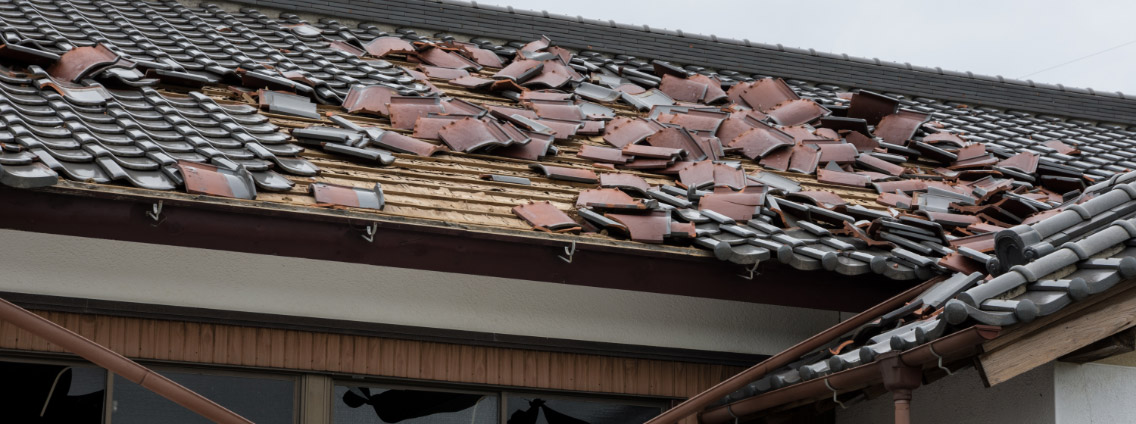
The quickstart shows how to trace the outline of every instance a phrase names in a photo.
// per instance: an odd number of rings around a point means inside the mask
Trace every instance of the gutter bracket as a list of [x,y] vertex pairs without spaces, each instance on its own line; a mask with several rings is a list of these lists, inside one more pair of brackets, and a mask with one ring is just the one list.
[[953,371],[944,366],[943,363],[944,358],[935,351],[933,344],[929,344],[929,349],[930,353],[937,358],[938,362],[937,363],[938,368],[941,369],[949,376],[953,375]]
[[155,222],[150,225],[157,227],[164,220],[161,216],[163,208],[163,201],[159,200],[157,203],[152,205],[152,210],[146,212],[147,216],[148,216]]
[[576,249],[576,241],[572,241],[570,247],[565,247],[564,250],[568,257],[558,255],[557,257],[570,265],[572,263]]
[[837,391],[831,385],[827,377],[824,381],[826,387],[833,393],[832,400],[843,409],[847,409],[847,406],[842,402],[838,400],[837,395]]
[[746,269],[747,274],[738,274],[738,276],[744,279],[749,280],[753,280],[755,276],[761,275],[757,271],[758,265],[759,267],[760,262],[755,262],[752,267]]
[[740,419],[737,415],[733,413],[732,408],[731,410],[732,405],[728,404],[727,403],[726,408],[727,412],[731,415],[730,416],[734,418],[734,424],[739,424],[740,420]]
[[377,231],[377,223],[373,222],[368,226],[364,229],[364,233],[360,236],[369,243],[373,243],[374,237]]

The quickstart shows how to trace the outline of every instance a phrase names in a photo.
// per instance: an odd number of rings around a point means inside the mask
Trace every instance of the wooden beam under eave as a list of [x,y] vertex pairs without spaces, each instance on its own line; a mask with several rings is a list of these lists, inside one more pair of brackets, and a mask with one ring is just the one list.
[[1078,314],[1066,315],[1044,327],[1036,328],[1028,334],[1016,337],[1013,343],[998,345],[979,356],[979,367],[985,386],[991,387],[1066,355],[1100,340],[1136,326],[1136,289],[1126,284],[1126,289],[1103,298],[1091,308],[1082,308]]
[[1100,340],[1060,358],[1061,361],[1081,364],[1101,360],[1117,355],[1131,352],[1136,350],[1136,328],[1131,328],[1113,335],[1104,339]]

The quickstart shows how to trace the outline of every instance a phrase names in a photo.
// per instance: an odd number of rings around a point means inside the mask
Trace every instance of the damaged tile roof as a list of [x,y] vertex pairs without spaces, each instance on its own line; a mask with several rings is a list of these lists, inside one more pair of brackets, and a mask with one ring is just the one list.
[[[934,357],[960,361],[976,354],[969,346],[938,342],[978,326],[984,335],[975,342],[998,337],[1000,328],[1012,328],[1052,315],[1073,304],[1100,295],[1121,284],[1131,284],[1136,274],[1136,172],[1129,172],[1092,185],[1039,219],[998,232],[984,240],[958,240],[956,255],[981,265],[965,272],[955,272],[928,282],[925,288],[902,306],[873,317],[868,323],[827,341],[825,346],[801,357],[787,358],[791,363],[769,372],[721,400],[701,415],[702,422],[713,423],[733,422],[733,416],[748,416],[780,404],[812,397],[800,391],[796,396],[782,390],[809,382],[827,384],[822,390],[830,398],[836,392],[847,401],[869,383],[863,378],[848,378],[857,370],[890,353],[909,353],[922,346],[939,346],[928,364],[908,363],[912,365],[935,368]],[[766,394],[780,390],[783,396],[776,398]],[[938,359],[937,366],[943,369],[943,359]]]
[[[869,364],[886,353],[905,351],[956,335],[977,324],[1005,327],[1036,320],[1135,276],[1136,194],[1136,134],[1124,126],[988,105],[959,103],[819,81],[786,79],[620,54],[567,50],[549,38],[507,42],[362,24],[351,28],[329,18],[310,23],[291,13],[272,18],[250,8],[235,11],[208,4],[192,8],[174,1],[18,1],[0,4],[0,184],[27,189],[54,186],[93,191],[127,187],[134,192],[164,191],[306,207],[347,209],[376,216],[406,216],[465,226],[580,234],[579,239],[612,240],[624,246],[665,245],[692,255],[712,255],[736,268],[741,277],[760,281],[761,263],[772,261],[801,270],[930,282],[930,287],[913,301],[753,382],[721,402],[734,404]],[[703,417],[723,415],[719,407]]]
[[[369,23],[350,28],[328,18],[310,23],[291,13],[272,18],[252,9],[231,10],[208,4],[192,8],[169,0],[160,2],[110,1],[17,1],[0,6],[2,140],[0,182],[17,187],[39,187],[65,180],[313,206],[348,208],[469,225],[584,233],[583,237],[667,244],[732,262],[756,276],[762,261],[774,260],[801,270],[824,270],[849,275],[875,273],[899,280],[925,279],[956,272],[973,273],[991,266],[992,245],[983,241],[999,231],[1055,213],[1082,195],[1085,185],[1136,167],[1130,132],[1122,126],[812,82],[559,47],[549,38],[504,43],[445,34],[422,35],[406,27],[388,31]],[[627,197],[596,189],[621,189]]]

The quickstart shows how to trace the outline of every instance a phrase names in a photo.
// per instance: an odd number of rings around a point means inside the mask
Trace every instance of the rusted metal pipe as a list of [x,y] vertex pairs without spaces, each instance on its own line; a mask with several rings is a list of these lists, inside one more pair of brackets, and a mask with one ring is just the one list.
[[[820,348],[836,337],[849,332],[890,311],[903,305],[941,279],[931,279],[905,291],[792,347],[692,397],[645,423],[646,424],[672,424],[700,411],[716,401],[754,381],[762,377],[768,372],[784,366],[806,354]],[[729,416],[725,408],[719,408],[725,413]]]
[[[877,362],[873,362],[745,399],[706,411],[699,417],[702,424],[721,424],[734,422],[734,416],[746,417],[774,407],[805,399],[816,399],[831,398],[834,392],[843,393],[864,388],[881,382],[882,378]],[[973,353],[974,347],[998,336],[1001,327],[977,325],[953,334],[913,348],[898,355],[897,360],[904,366],[916,367],[933,366],[937,363],[939,357],[955,358]],[[931,352],[932,347],[936,353]]]
[[49,320],[0,298],[0,318],[90,361],[95,364],[119,375],[216,423],[229,424],[251,424],[252,422],[171,380],[111,350],[65,328]]

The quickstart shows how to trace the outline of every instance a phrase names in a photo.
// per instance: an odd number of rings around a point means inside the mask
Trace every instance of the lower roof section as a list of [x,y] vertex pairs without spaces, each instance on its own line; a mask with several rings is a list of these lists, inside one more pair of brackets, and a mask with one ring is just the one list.
[[[151,305],[150,311],[207,316],[229,320],[283,320],[282,316],[318,319],[321,326],[415,333],[410,327],[449,330],[446,337],[473,341],[518,336],[591,342],[764,355],[776,352],[838,321],[837,312],[670,295],[391,267],[127,242],[6,230],[0,230],[0,257],[4,258],[4,270],[0,277],[0,291],[81,299],[96,301],[109,301]],[[166,307],[203,309],[207,312],[180,312]],[[33,298],[30,307],[42,308],[44,302]],[[111,304],[100,309],[132,309]],[[618,355],[619,347],[600,347]],[[229,312],[260,314],[251,318]],[[170,221],[177,213],[167,208]],[[175,226],[168,220],[157,227]],[[214,236],[223,242],[234,237]],[[186,237],[194,231],[183,227]]]
[[[860,311],[906,288],[906,284],[870,275],[851,277],[834,274],[804,276],[789,266],[771,264],[751,281],[740,275],[736,268],[724,267],[707,252],[663,246],[647,246],[534,232],[481,229],[334,210],[317,213],[265,202],[232,200],[176,193],[161,193],[112,187],[60,182],[58,186],[42,190],[18,190],[0,186],[0,228],[76,236],[390,267],[525,280],[836,311]],[[570,263],[564,260],[566,248],[576,246]],[[210,267],[196,258],[186,258],[187,263]],[[237,269],[240,279],[253,274]],[[373,231],[372,241],[366,241],[367,231]]]

